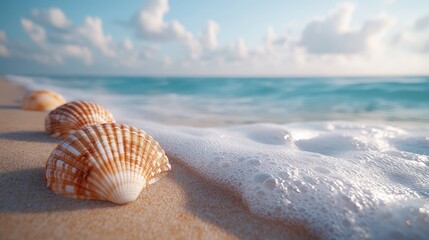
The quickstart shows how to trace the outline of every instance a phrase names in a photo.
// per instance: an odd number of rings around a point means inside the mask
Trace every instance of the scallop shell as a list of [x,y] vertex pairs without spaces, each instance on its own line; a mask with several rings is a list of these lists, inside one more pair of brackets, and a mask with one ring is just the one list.
[[114,123],[115,121],[112,115],[108,110],[101,106],[97,104],[92,102],[82,101],[75,101],[63,105],[50,112],[45,119],[45,128],[47,133],[52,136],[64,139],[69,135],[79,130],[92,125],[106,123]]
[[47,90],[39,90],[41,91],[36,91],[27,93],[24,97],[22,103],[22,109],[26,110],[43,111],[48,111],[53,109],[66,103],[65,99],[59,94],[55,92]]
[[136,200],[142,189],[156,181],[171,169],[168,159],[160,145],[148,134],[142,130],[123,124],[107,123],[88,127],[73,134],[59,144],[52,152],[46,164],[46,176],[47,187],[58,194],[79,199],[90,199],[105,200],[119,204],[123,204]]

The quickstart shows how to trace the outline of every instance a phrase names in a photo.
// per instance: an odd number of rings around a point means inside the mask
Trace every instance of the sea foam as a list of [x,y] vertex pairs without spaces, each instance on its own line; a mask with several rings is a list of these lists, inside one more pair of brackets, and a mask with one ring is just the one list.
[[[147,123],[140,125],[154,136],[161,144],[169,155],[197,171],[211,181],[218,183],[238,193],[252,212],[267,218],[302,224],[318,235],[324,238],[349,239],[374,238],[379,239],[426,239],[429,235],[429,138],[398,128],[342,122],[327,122],[279,125],[271,124],[259,124],[228,128],[202,128],[165,126]],[[412,147],[407,143],[415,143]]]

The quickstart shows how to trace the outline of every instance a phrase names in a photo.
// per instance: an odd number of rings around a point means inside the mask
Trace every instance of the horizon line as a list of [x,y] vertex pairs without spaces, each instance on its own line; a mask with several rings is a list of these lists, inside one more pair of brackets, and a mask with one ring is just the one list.
[[387,75],[348,75],[267,75],[263,74],[245,75],[194,75],[191,74],[187,75],[176,74],[178,75],[167,74],[163,75],[163,74],[106,74],[57,74],[39,73],[35,74],[31,73],[23,73],[19,74],[9,73],[0,73],[0,76],[6,77],[9,76],[28,76],[51,77],[136,77],[159,78],[317,78],[315,77],[324,78],[375,78],[398,77],[408,78],[411,77],[429,77],[429,74],[425,75],[420,74],[412,75]]

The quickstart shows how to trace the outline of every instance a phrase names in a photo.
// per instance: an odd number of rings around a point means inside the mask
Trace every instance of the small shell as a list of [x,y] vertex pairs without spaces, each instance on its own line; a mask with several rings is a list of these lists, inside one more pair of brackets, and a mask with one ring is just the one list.
[[45,119],[45,127],[46,131],[49,135],[63,139],[77,131],[91,125],[106,123],[114,123],[115,121],[112,115],[108,110],[101,106],[95,103],[84,101],[75,101],[63,105],[50,112]]
[[46,176],[47,187],[58,194],[79,199],[90,199],[105,200],[119,204],[123,204],[136,200],[143,188],[157,180],[172,168],[164,151],[152,137],[142,130],[123,124],[108,123],[88,127],[73,134],[59,144],[52,152],[46,164]]
[[53,109],[66,103],[65,99],[59,94],[55,92],[47,90],[39,90],[41,91],[36,91],[27,93],[24,97],[22,103],[22,109],[26,110],[43,111],[48,111]]

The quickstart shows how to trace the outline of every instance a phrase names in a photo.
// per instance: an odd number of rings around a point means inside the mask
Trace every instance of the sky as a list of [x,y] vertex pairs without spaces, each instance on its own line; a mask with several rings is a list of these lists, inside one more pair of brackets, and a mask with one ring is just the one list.
[[108,0],[69,0],[53,1],[3,0],[0,4],[0,74],[96,75],[155,75],[178,76],[362,76],[429,75],[429,0],[361,0],[357,1],[309,0],[223,0],[209,1],[187,0],[130,0],[126,1]]

